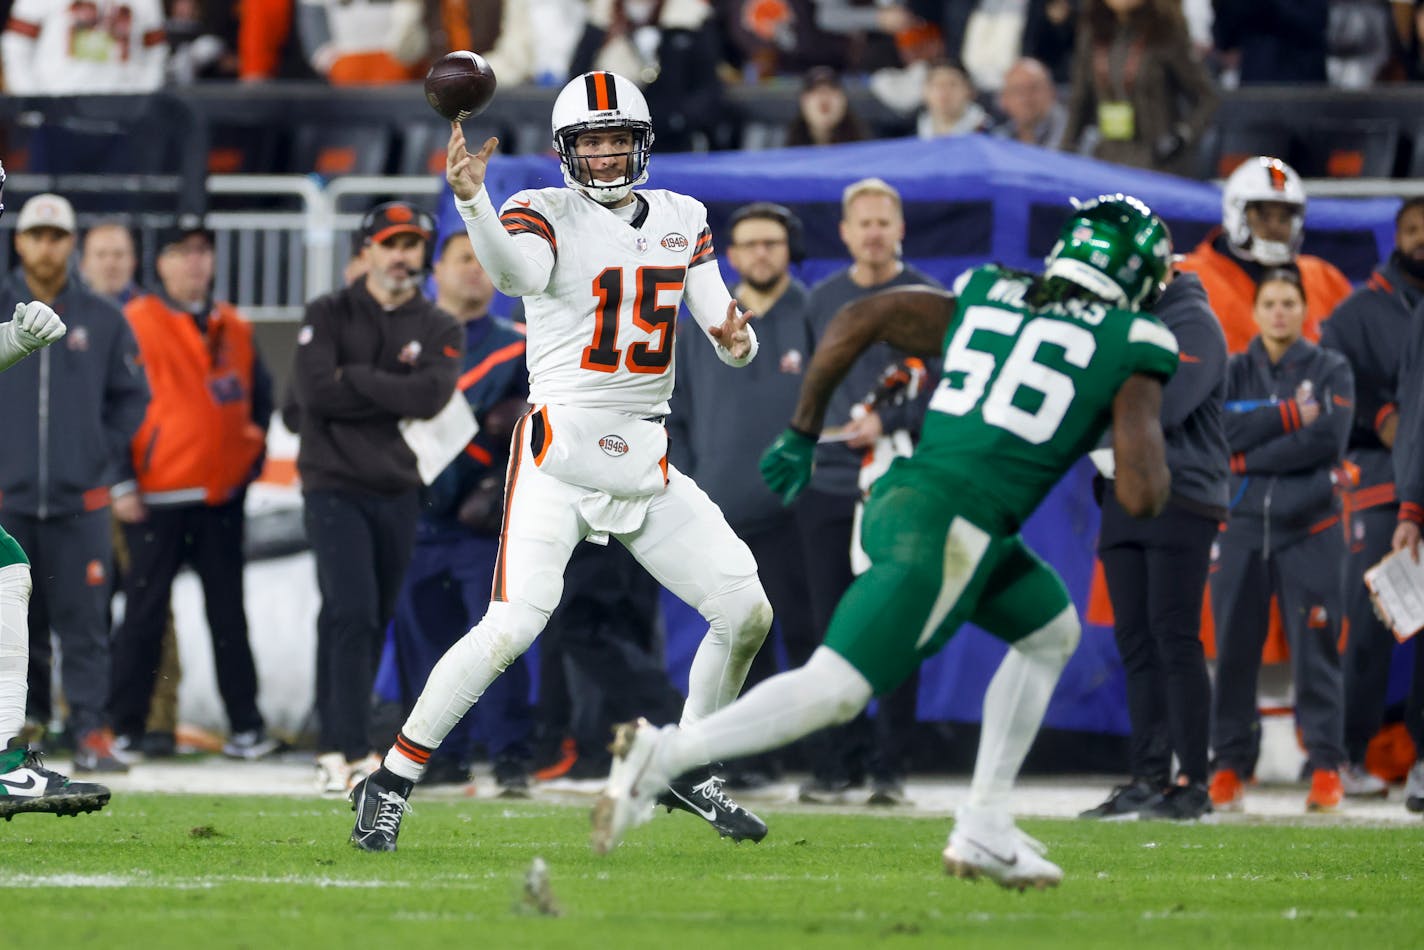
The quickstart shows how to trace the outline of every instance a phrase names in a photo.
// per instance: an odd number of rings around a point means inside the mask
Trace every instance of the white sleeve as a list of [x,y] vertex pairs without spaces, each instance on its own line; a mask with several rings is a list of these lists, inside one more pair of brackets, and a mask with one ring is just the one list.
[[0,59],[3,63],[5,90],[9,95],[25,95],[32,94],[41,87],[37,77],[35,60],[38,44],[38,35],[43,23],[44,13],[43,5],[30,0],[18,0],[11,9],[9,22],[0,38]]
[[733,299],[721,277],[718,267],[710,262],[693,267],[688,271],[685,286],[684,299],[689,311],[708,339],[715,346],[718,357],[726,364],[736,367],[746,366],[755,358],[759,347],[754,329],[749,323],[746,328],[750,338],[750,348],[747,354],[739,360],[732,357],[729,350],[716,341],[708,331],[711,326],[720,325],[726,318],[728,305]]
[[554,247],[550,240],[533,233],[513,235],[506,230],[483,186],[469,202],[456,199],[455,206],[462,218],[476,256],[499,291],[508,296],[523,296],[542,292],[549,284],[555,260]]
[[163,5],[155,0],[140,4],[136,19],[142,21],[134,25],[142,29],[138,40],[139,46],[135,53],[137,69],[133,76],[137,84],[135,91],[150,92],[158,90],[164,83],[164,73],[169,51],[165,28]]

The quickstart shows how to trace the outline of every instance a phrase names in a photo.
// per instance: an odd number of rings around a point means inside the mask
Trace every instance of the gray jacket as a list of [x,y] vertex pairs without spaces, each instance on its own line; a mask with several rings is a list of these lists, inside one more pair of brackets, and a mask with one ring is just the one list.
[[[1272,366],[1259,336],[1229,361],[1225,426],[1231,455],[1232,491],[1229,533],[1236,542],[1246,541],[1268,552],[1329,527],[1340,509],[1331,471],[1342,461],[1353,417],[1354,385],[1349,365],[1341,354],[1298,339]],[[1316,421],[1302,426],[1296,395],[1302,383],[1309,381],[1321,411]]]
[[1226,388],[1227,351],[1223,331],[1208,303],[1206,292],[1196,274],[1182,273],[1169,284],[1152,313],[1172,331],[1177,341],[1180,359],[1177,371],[1164,387],[1161,414],[1167,465],[1171,475],[1171,503],[1219,521],[1226,517],[1229,494],[1228,448],[1222,417]]
[[760,350],[756,359],[741,369],[724,364],[695,324],[689,323],[680,328],[676,340],[676,381],[669,419],[669,459],[675,467],[692,478],[717,503],[737,533],[751,533],[790,518],[790,512],[764,484],[757,469],[760,455],[783,430],[793,413],[814,344],[807,318],[808,289],[795,279],[776,304],[754,321]]
[[[148,384],[139,364],[136,340],[121,311],[71,278],[51,305],[69,328],[65,337],[24,359],[0,375],[0,442],[0,511],[46,518],[66,516],[108,505],[108,489],[133,477],[129,443],[143,421],[149,399]],[[0,287],[0,313],[9,314],[18,302],[35,299],[18,269]]]
[[[849,268],[827,277],[812,289],[808,306],[809,318],[816,340],[820,340],[832,318],[845,305],[886,289],[914,285],[941,286],[933,279],[907,264],[898,275],[885,283],[872,287],[862,287],[851,281]],[[884,370],[904,357],[903,353],[884,342],[873,344],[859,356],[829,400],[825,417],[825,428],[839,427],[849,421],[852,408],[873,392]],[[817,446],[811,486],[824,493],[859,497],[858,477],[864,451],[849,448],[843,443],[823,443]],[[928,384],[916,400],[878,410],[885,433],[904,428],[917,436],[934,386]],[[929,381],[939,380],[940,360],[926,360]]]

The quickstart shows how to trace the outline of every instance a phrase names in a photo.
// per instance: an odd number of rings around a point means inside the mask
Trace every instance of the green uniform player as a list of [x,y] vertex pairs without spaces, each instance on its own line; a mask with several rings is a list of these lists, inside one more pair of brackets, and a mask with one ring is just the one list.
[[1170,262],[1170,239],[1162,222],[1138,200],[1115,194],[1083,204],[1070,217],[1041,277],[990,266],[968,272],[949,293],[923,287],[889,291],[854,303],[837,314],[811,361],[792,426],[762,457],[763,476],[788,504],[807,483],[828,396],[859,353],[881,339],[915,356],[943,354],[944,368],[913,456],[897,460],[871,491],[862,537],[872,567],[855,581],[837,607],[823,646],[803,668],[769,680],[724,709],[684,729],[619,726],[609,787],[594,810],[594,846],[605,851],[646,815],[641,788],[653,776],[776,746],[855,714],[874,696],[892,690],[969,621],[1014,645],[987,690],[975,780],[943,856],[948,870],[962,877],[988,876],[1009,887],[1053,886],[1062,876],[1038,844],[1017,830],[1005,804],[1059,676],[1078,641],[1081,624],[1058,574],[1029,550],[1017,532],[1059,478],[1112,427],[1118,472],[1114,490],[1127,511],[1146,516],[1161,510],[1169,488],[1159,418],[1161,384],[1176,370],[1176,340],[1162,324],[1137,310],[1159,293]]
[[[0,816],[7,820],[20,813],[41,812],[65,815],[97,810],[109,801],[110,791],[101,785],[70,782],[67,777],[43,767],[38,755],[21,742],[18,734],[23,726],[28,684],[28,607],[32,584],[28,560],[18,542],[0,527]],[[61,338],[67,329],[54,310],[40,301],[17,304],[12,321],[0,324],[0,372],[10,367],[29,354]],[[0,196],[2,200],[5,175],[0,165]],[[0,199],[0,215],[5,209]]]

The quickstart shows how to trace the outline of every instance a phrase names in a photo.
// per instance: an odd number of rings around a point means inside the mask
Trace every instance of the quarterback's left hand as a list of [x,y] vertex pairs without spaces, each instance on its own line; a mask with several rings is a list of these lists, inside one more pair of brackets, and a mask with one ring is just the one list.
[[729,301],[726,318],[720,325],[710,326],[709,332],[719,345],[728,350],[731,357],[740,361],[749,352],[751,345],[750,334],[747,329],[747,324],[754,315],[751,311],[739,311],[735,301]]
[[32,352],[58,340],[65,335],[67,328],[61,319],[52,308],[40,301],[32,301],[28,303],[17,303],[13,317],[18,343],[23,349]]
[[762,455],[759,464],[759,469],[764,481],[773,492],[781,496],[783,505],[790,505],[810,481],[814,465],[814,452],[817,441],[816,437],[789,426]]

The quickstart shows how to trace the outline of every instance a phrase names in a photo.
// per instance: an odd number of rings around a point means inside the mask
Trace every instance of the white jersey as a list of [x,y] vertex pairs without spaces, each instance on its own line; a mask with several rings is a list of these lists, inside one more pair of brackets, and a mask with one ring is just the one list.
[[150,92],[162,86],[167,51],[163,12],[159,0],[15,0],[0,46],[3,56],[6,91],[13,95],[42,95]]
[[674,383],[674,339],[688,271],[716,262],[704,205],[692,198],[665,190],[634,191],[639,210],[630,222],[570,187],[520,191],[503,204],[499,220],[512,235],[532,235],[547,242],[555,255],[548,286],[541,292],[525,296],[531,403],[612,409],[640,416],[666,415]]

